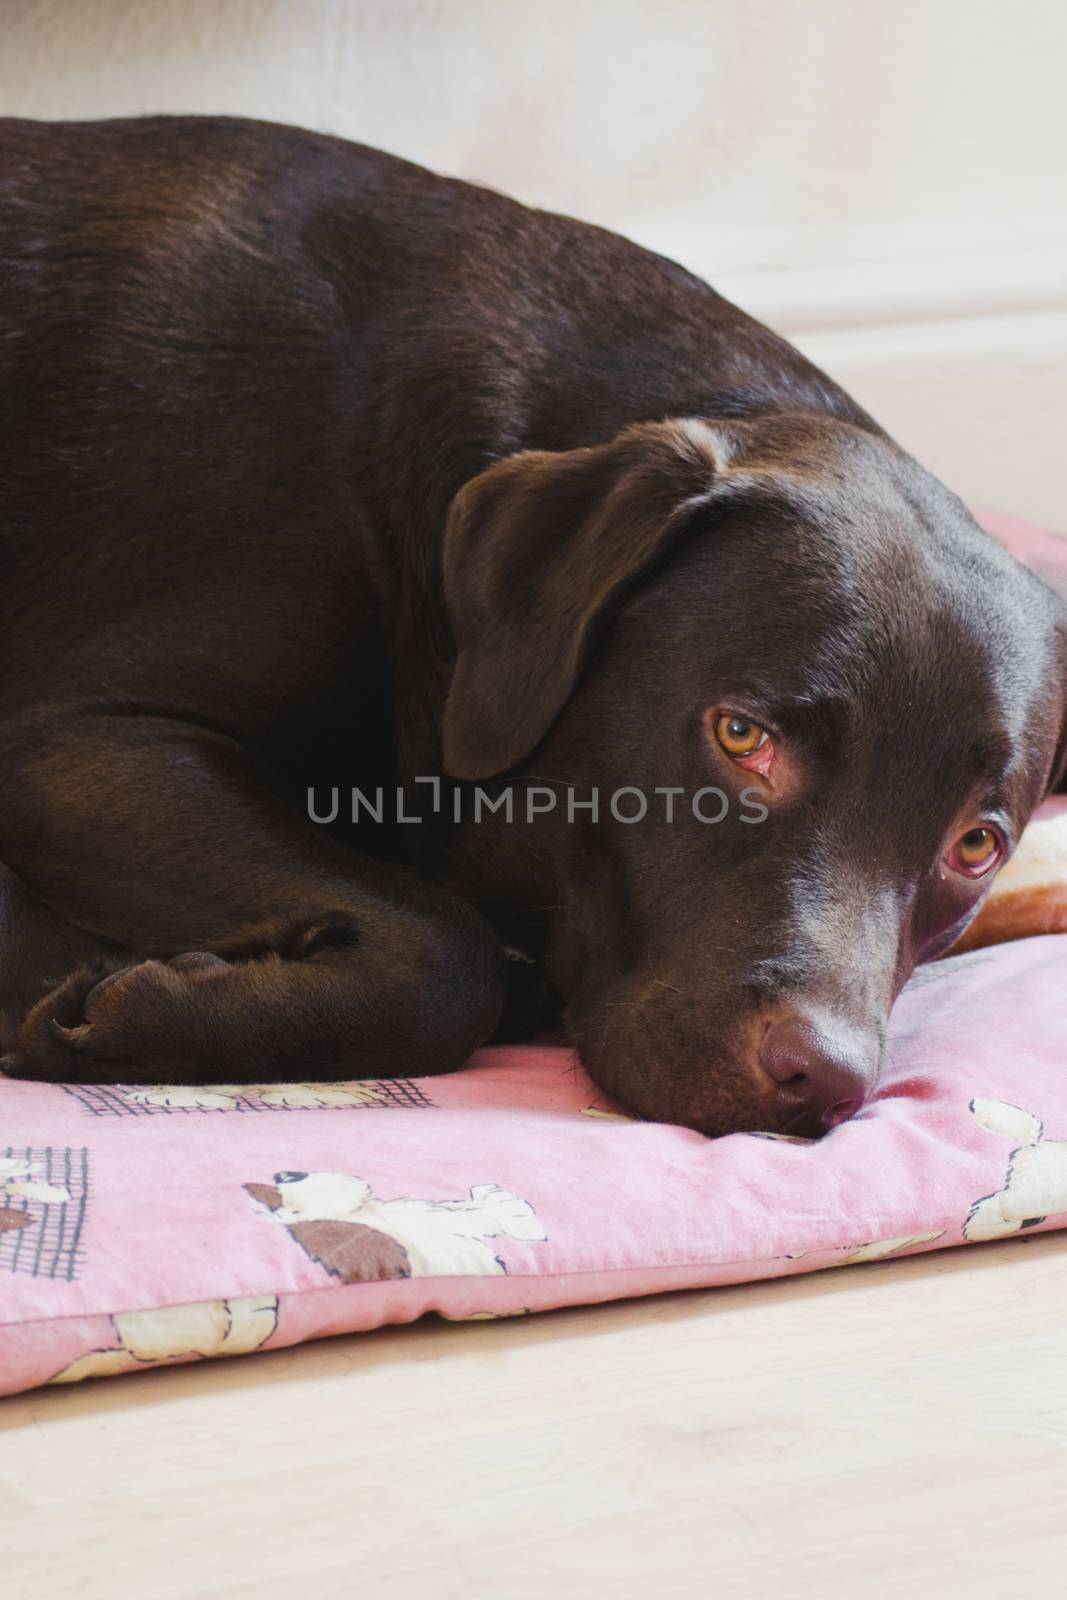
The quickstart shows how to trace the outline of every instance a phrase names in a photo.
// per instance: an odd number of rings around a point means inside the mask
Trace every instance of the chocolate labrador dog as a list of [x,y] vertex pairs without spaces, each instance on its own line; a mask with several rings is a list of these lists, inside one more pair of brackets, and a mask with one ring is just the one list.
[[496,1033],[559,1013],[592,1076],[633,1112],[707,1130],[824,1128],[855,1109],[876,1078],[888,1009],[913,968],[951,945],[1066,760],[1067,628],[1061,603],[980,531],[963,506],[801,355],[678,266],[604,232],[335,139],[235,119],[156,118],[92,125],[0,124],[0,933],[4,1068],[54,1080],[180,1081],[420,1074],[449,1070]]

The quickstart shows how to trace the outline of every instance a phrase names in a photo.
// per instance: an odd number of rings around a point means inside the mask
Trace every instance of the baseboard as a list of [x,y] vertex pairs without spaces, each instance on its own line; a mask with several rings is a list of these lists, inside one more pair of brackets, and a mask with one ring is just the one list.
[[857,327],[1030,314],[1067,309],[1067,243],[1006,250],[928,255],[902,254],[898,256],[712,276],[715,287],[753,315],[790,335]]
[[[1061,218],[1002,217],[968,231],[946,221],[899,229],[849,225],[741,240],[726,232],[673,233],[663,228],[655,245],[707,278],[721,293],[792,340],[853,394],[896,438],[973,503],[998,507],[1067,530],[1067,243]],[[728,267],[746,259],[789,263],[760,270]]]
[[795,341],[809,357],[833,376],[903,444],[972,503],[1013,511],[1052,528],[1067,530],[1067,305],[1052,309],[834,328],[797,334]]

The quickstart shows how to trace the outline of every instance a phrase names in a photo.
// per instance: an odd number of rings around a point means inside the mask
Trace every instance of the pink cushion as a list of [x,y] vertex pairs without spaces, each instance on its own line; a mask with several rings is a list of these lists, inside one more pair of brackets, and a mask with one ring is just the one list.
[[141,1090],[4,1083],[1,1093],[7,1150],[0,1157],[5,1229],[0,1235],[0,1392],[179,1359],[241,1352],[413,1319],[432,1309],[453,1318],[505,1315],[683,1287],[768,1278],[1067,1223],[1067,1088],[1062,1047],[1067,1016],[1067,936],[1046,936],[951,960],[923,971],[894,1010],[888,1065],[872,1103],[818,1144],[740,1134],[713,1142],[682,1128],[619,1120],[562,1048],[484,1050],[466,1072],[448,1078],[290,1089]]
[[818,1144],[747,1134],[711,1141],[689,1130],[620,1119],[563,1048],[483,1050],[461,1075],[415,1081],[193,1089],[56,1086],[0,1081],[0,1393],[157,1364],[289,1345],[314,1337],[411,1320],[431,1310],[452,1318],[498,1316],[667,1290],[777,1276],[1067,1225],[1067,936],[1058,934],[954,958],[919,971],[893,1013],[886,1071],[869,1106]]

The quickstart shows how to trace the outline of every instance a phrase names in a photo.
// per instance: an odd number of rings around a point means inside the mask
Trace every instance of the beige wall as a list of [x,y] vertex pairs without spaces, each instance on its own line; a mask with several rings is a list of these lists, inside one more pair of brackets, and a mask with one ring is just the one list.
[[966,493],[1067,524],[1067,473],[1063,466],[1067,396],[1067,2],[1058,0],[839,0],[0,0],[0,112],[55,118],[158,111],[226,111],[288,120],[354,137],[624,231],[682,260],[802,342],[907,442]]

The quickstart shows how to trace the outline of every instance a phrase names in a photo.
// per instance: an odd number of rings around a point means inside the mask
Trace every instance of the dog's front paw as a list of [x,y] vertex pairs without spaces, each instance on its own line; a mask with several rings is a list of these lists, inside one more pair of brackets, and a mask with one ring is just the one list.
[[158,1063],[146,1059],[145,1040],[155,1034],[162,1014],[181,1006],[182,993],[192,975],[229,967],[220,957],[191,951],[166,962],[151,960],[137,963],[101,962],[77,970],[40,999],[25,1018],[0,1066],[10,1076],[50,1082],[122,1082],[134,1068],[138,1077]]
[[7,1051],[0,1059],[0,1069],[14,1077],[53,1082],[68,1081],[71,1077],[72,1039],[85,1024],[85,1006],[88,996],[104,981],[128,968],[128,963],[100,961],[77,969],[61,983],[45,993],[20,1024],[9,1030]]

